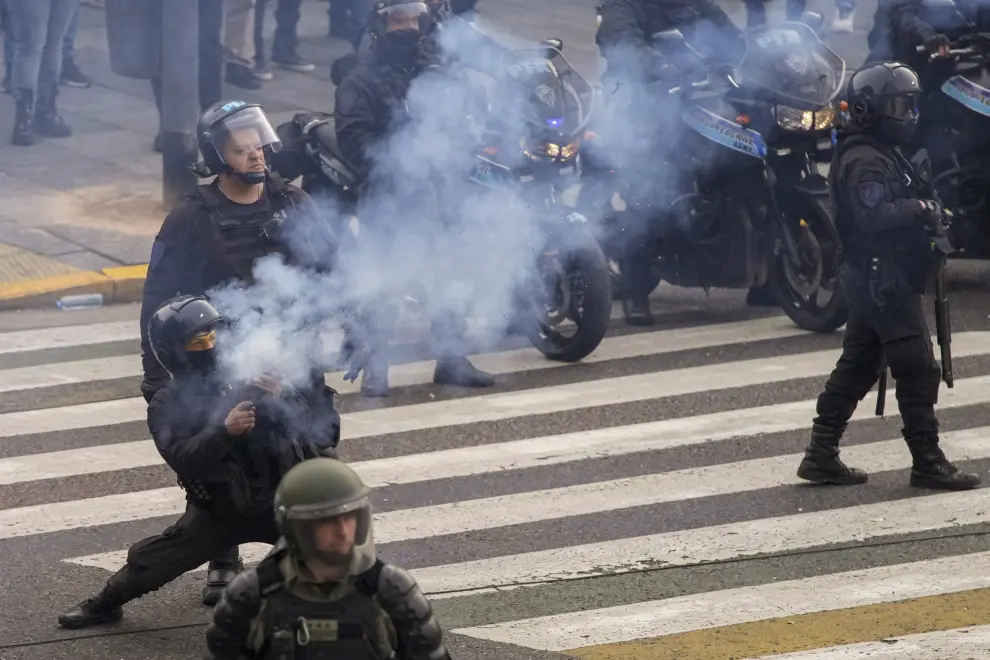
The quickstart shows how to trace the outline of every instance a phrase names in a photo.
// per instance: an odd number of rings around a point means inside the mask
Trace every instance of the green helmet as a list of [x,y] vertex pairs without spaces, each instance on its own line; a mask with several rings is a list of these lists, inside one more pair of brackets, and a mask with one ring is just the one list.
[[[277,489],[274,504],[277,525],[293,555],[302,560],[315,559],[332,566],[348,565],[359,570],[366,565],[368,556],[374,561],[374,545],[371,530],[371,505],[368,497],[370,490],[352,468],[340,461],[328,458],[314,458],[299,463],[284,475]],[[353,547],[345,554],[329,550],[321,550],[314,532],[320,524],[349,513],[356,513],[356,529]]]

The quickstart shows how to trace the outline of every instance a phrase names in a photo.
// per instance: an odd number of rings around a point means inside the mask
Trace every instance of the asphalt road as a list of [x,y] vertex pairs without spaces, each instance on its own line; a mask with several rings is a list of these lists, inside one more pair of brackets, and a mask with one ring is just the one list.
[[[635,603],[985,550],[985,524],[941,528],[907,543],[895,533],[910,511],[888,514],[889,531],[836,552],[824,541],[808,553],[785,548],[764,558],[738,561],[750,552],[712,554],[717,563],[701,564],[708,550],[685,545],[682,560],[637,556],[610,558],[607,552],[586,565],[572,557],[543,568],[532,553],[664,533],[673,545],[712,526],[750,522],[802,512],[806,515],[915,497],[906,485],[907,451],[862,488],[831,490],[794,487],[792,474],[806,439],[815,397],[838,352],[840,334],[817,336],[798,331],[775,310],[746,308],[742,291],[713,291],[711,295],[662,286],[653,298],[660,325],[638,333],[616,321],[601,349],[582,365],[552,365],[517,340],[506,351],[484,355],[477,363],[500,373],[495,390],[478,393],[429,385],[430,364],[412,363],[393,369],[398,387],[387,401],[370,403],[349,392],[340,399],[346,422],[342,456],[380,486],[374,495],[379,551],[385,558],[414,570],[430,592],[472,589],[526,579],[549,583],[496,593],[447,594],[435,603],[446,630]],[[204,573],[194,573],[128,606],[123,623],[101,630],[63,631],[54,623],[57,613],[96,591],[120,560],[105,556],[165,528],[175,479],[157,458],[143,426],[141,404],[126,401],[138,391],[135,306],[73,312],[23,312],[0,315],[0,616],[0,657],[4,660],[156,657],[162,660],[197,657],[208,610],[197,602]],[[953,264],[957,394],[976,400],[953,403],[941,416],[945,432],[983,425],[990,410],[965,380],[990,374],[990,334],[965,334],[990,330],[982,264]],[[455,632],[450,639],[459,659],[548,658],[545,652],[486,641]],[[850,428],[849,443],[856,446],[899,437],[893,400],[885,420],[869,419],[872,403]],[[423,326],[412,324],[402,349],[405,361],[424,357],[416,342]],[[990,452],[960,464],[986,475]],[[653,423],[637,437],[629,425]],[[775,405],[802,401],[788,413]],[[479,560],[480,568],[466,571],[463,562]],[[518,556],[494,569],[497,558]],[[435,451],[419,463],[402,463]],[[564,573],[576,579],[552,583]]]
[[[680,291],[663,285],[652,300],[660,325],[647,331],[632,330],[616,320],[600,350],[581,365],[549,364],[517,338],[475,360],[499,375],[493,391],[473,392],[431,386],[422,322],[407,326],[392,397],[371,404],[342,386],[345,420],[342,456],[374,484],[377,544],[383,558],[411,569],[431,595],[458,660],[525,660],[554,657],[563,650],[668,634],[657,646],[568,652],[585,658],[744,658],[990,622],[978,605],[915,605],[914,614],[859,613],[856,626],[788,620],[804,636],[744,627],[754,621],[838,609],[816,577],[925,561],[935,574],[941,561],[988,551],[982,490],[961,498],[908,489],[908,453],[898,442],[900,423],[891,397],[886,418],[873,420],[870,398],[848,430],[849,460],[873,469],[868,486],[845,489],[800,488],[792,483],[819,390],[837,355],[842,336],[798,332],[777,310],[746,308],[744,291]],[[63,631],[54,622],[58,613],[98,590],[130,543],[159,532],[176,517],[176,484],[147,439],[138,388],[137,308],[126,306],[74,312],[42,311],[0,315],[0,660],[185,659],[202,656],[202,630],[211,612],[199,604],[202,570],[126,606],[124,622],[101,630]],[[990,413],[990,325],[985,265],[955,262],[951,268],[957,387],[941,396],[946,451],[964,468],[987,476],[990,458],[979,433],[955,433],[985,425]],[[540,14],[527,14],[524,0],[506,0],[490,15],[516,37],[562,36],[576,64],[589,71],[598,64],[590,36],[594,24],[593,1],[547,0]],[[842,607],[941,595],[887,582]],[[592,620],[548,619],[504,627],[497,624],[605,608],[628,613],[600,630],[613,610],[592,614]],[[852,67],[862,59],[862,31],[832,38]],[[761,589],[778,583],[807,588],[805,609]],[[675,615],[637,614],[633,606],[660,599]],[[983,587],[977,578],[945,584],[944,592]],[[940,619],[933,611],[969,611],[966,621]],[[858,28],[868,28],[872,2],[857,17]],[[757,613],[756,601],[775,604],[774,614]]]

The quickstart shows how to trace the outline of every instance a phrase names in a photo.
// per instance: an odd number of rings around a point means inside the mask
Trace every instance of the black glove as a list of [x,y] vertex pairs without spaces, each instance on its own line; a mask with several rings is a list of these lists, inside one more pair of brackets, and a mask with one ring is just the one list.
[[948,48],[950,45],[950,41],[946,35],[940,33],[932,36],[926,39],[923,44],[927,52],[931,54],[935,54],[942,48]]

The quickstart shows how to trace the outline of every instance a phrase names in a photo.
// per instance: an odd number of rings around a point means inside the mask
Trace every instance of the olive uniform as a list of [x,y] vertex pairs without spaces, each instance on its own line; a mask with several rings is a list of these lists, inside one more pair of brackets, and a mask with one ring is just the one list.
[[[303,658],[310,660],[390,660],[449,660],[440,625],[433,614],[431,606],[410,574],[377,558],[373,539],[368,489],[353,470],[339,462],[320,458],[303,462],[285,475],[276,495],[276,520],[284,537],[259,565],[238,575],[225,590],[205,636],[210,654],[219,660],[248,657],[284,660]],[[347,554],[330,556],[319,548],[312,526],[345,515],[357,515],[354,545]],[[320,559],[341,569],[337,580],[320,582],[313,577],[305,562]]]

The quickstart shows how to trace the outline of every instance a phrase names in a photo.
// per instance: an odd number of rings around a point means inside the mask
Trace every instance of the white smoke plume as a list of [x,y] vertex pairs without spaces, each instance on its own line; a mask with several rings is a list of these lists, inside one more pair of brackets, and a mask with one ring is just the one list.
[[[375,314],[382,300],[395,304],[411,296],[420,302],[406,309],[427,319],[444,314],[482,320],[488,324],[490,343],[468,346],[452,335],[434,338],[436,354],[484,351],[502,340],[518,306],[516,298],[547,239],[538,222],[546,210],[525,205],[511,192],[488,188],[469,180],[480,148],[487,146],[479,131],[493,97],[497,104],[500,122],[518,144],[529,128],[521,115],[532,89],[499,87],[491,99],[480,75],[461,76],[456,66],[450,71],[426,71],[411,84],[406,101],[407,118],[385,139],[374,159],[376,174],[371,195],[362,199],[357,212],[360,228],[335,257],[333,271],[322,274],[290,266],[277,256],[257,261],[254,284],[223,287],[208,294],[214,305],[234,324],[221,338],[221,366],[233,380],[243,381],[273,371],[294,385],[305,385],[314,374],[334,368],[329,360],[339,347],[342,309],[356,307]],[[446,55],[456,60],[473,45],[460,31],[473,29],[454,22],[441,39]],[[350,219],[327,200],[315,200],[335,227],[346,227]],[[394,343],[402,341],[400,326]]]

